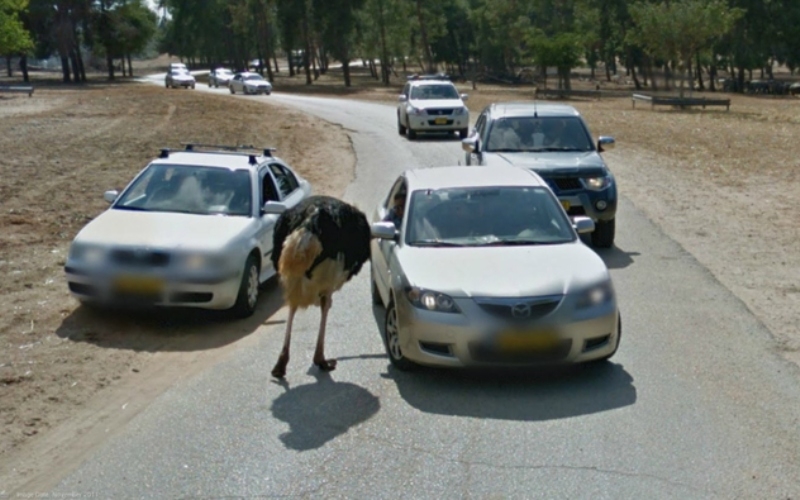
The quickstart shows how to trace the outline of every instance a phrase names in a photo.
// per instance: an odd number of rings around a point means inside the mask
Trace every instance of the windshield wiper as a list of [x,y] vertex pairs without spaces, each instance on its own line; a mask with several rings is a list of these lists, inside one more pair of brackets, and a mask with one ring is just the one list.
[[413,246],[436,247],[460,247],[464,246],[463,244],[451,242],[444,241],[436,239],[425,239],[421,240],[417,240],[408,244]]
[[519,239],[499,240],[485,243],[475,246],[522,246],[545,245],[550,245],[564,243],[561,241],[545,241],[539,240]]
[[524,150],[522,150],[515,148],[497,148],[495,149],[487,150],[487,152],[496,153],[509,153],[524,152]]
[[572,147],[543,147],[541,148],[534,148],[525,151],[536,152],[583,152],[588,150]]

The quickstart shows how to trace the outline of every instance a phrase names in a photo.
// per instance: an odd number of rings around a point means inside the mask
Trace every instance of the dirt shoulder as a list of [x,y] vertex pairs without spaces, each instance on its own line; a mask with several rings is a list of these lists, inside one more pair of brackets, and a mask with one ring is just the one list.
[[[276,146],[279,155],[311,181],[317,193],[341,196],[354,175],[355,157],[346,131],[322,121],[281,107],[183,90],[170,90],[142,84],[92,85],[78,88],[38,87],[34,96],[0,97],[0,273],[7,278],[0,283],[0,409],[0,494],[33,479],[45,460],[52,466],[79,456],[170,385],[217,361],[235,346],[247,340],[282,307],[278,290],[268,290],[261,298],[257,314],[248,320],[231,321],[218,314],[192,313],[145,317],[99,314],[81,307],[68,295],[62,271],[69,243],[79,229],[108,206],[101,197],[105,189],[121,188],[164,147],[179,147],[182,142]],[[31,483],[40,487],[46,477]]]

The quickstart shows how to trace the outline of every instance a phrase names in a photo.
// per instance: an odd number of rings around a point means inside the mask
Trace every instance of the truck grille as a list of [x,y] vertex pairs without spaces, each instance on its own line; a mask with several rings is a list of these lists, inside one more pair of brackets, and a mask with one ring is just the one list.
[[433,116],[451,115],[453,113],[454,109],[450,108],[442,108],[440,109],[427,109],[426,112],[428,115]]
[[579,178],[573,177],[558,177],[547,179],[548,184],[557,191],[562,191],[579,190],[583,188]]

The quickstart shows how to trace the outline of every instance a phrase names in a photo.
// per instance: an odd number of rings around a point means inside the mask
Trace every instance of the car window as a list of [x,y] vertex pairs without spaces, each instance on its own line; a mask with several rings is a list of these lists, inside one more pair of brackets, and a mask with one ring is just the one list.
[[401,93],[407,97],[409,96],[409,92],[410,84],[406,84],[404,87],[403,92]]
[[416,191],[412,193],[408,205],[406,243],[413,246],[485,246],[553,244],[574,241],[576,237],[570,222],[552,193],[547,188],[540,186],[526,187],[503,187],[455,188]]
[[269,167],[276,181],[278,189],[283,199],[290,195],[293,191],[299,187],[299,183],[294,175],[287,169],[284,166],[277,163],[271,163]]
[[114,205],[115,209],[143,211],[246,216],[251,216],[252,200],[250,173],[245,170],[234,170],[186,165],[173,165],[151,164],[120,197]]
[[505,152],[568,151],[590,151],[594,149],[591,138],[582,121],[577,117],[504,117],[496,120],[491,124],[486,145],[486,151]]
[[264,169],[260,174],[261,184],[260,189],[261,207],[268,201],[280,201],[279,193],[269,169]]
[[438,99],[459,99],[459,94],[453,85],[420,85],[412,88],[410,98],[415,100]]
[[486,118],[486,114],[482,113],[478,118],[475,125],[475,129],[479,137],[483,137],[484,130],[485,128]]

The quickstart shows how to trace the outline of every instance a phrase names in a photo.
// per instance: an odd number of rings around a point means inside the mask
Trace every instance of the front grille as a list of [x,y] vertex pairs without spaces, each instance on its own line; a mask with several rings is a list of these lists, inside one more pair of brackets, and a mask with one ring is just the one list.
[[165,267],[169,264],[170,258],[170,253],[159,251],[120,249],[115,249],[111,251],[111,260],[116,263],[129,266]]
[[506,320],[522,322],[532,321],[543,317],[555,310],[561,301],[562,296],[553,296],[549,297],[542,297],[523,299],[476,299],[476,303],[486,312],[496,317]]
[[572,339],[563,339],[553,347],[547,350],[508,352],[503,352],[498,350],[489,344],[480,342],[473,342],[469,344],[469,350],[471,358],[476,362],[491,363],[525,364],[540,363],[551,363],[564,360],[569,354],[572,344]]
[[570,206],[569,211],[568,209],[567,214],[570,216],[575,216],[586,215],[585,207],[581,206]]
[[443,356],[453,357],[451,350],[450,345],[441,343],[427,342],[420,341],[419,343],[422,350],[427,351],[433,354]]
[[583,187],[581,183],[579,178],[573,177],[556,177],[556,178],[547,179],[551,185],[555,185],[556,189],[560,191],[579,190]]
[[605,335],[601,337],[592,338],[585,341],[584,345],[583,352],[587,352],[607,345],[610,338],[610,333],[609,335]]
[[427,109],[426,112],[428,115],[433,116],[451,115],[454,111],[454,109],[450,108],[445,108],[443,109]]

